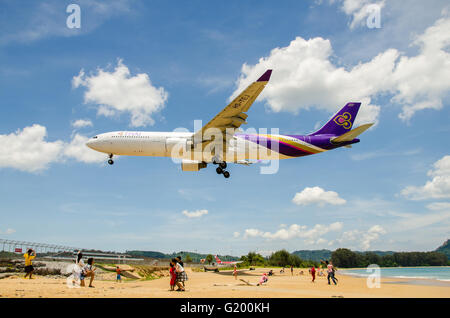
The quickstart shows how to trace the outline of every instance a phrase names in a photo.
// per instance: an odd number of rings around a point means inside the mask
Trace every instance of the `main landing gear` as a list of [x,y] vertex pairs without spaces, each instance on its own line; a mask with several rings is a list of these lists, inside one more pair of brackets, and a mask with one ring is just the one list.
[[221,162],[216,162],[214,159],[213,164],[218,165],[218,167],[216,169],[217,174],[224,174],[222,175],[226,178],[228,178],[230,177],[230,173],[224,169],[228,168],[227,167],[227,163],[223,161]]
[[109,160],[107,161],[109,165],[113,165],[114,163],[113,159],[112,161],[113,155],[114,154],[109,154]]

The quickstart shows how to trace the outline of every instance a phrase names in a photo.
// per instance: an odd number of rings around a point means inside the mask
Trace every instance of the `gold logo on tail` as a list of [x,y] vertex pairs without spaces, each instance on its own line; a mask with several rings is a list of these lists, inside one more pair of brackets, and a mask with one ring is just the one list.
[[334,122],[339,125],[346,129],[350,129],[352,126],[351,118],[351,114],[347,112],[346,112],[341,115],[339,115],[334,118]]

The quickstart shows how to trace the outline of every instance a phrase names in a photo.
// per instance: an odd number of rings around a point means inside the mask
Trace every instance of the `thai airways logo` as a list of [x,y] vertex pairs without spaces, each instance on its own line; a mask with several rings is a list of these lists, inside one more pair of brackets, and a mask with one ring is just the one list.
[[341,115],[339,115],[334,118],[334,122],[339,125],[346,129],[350,129],[352,126],[351,118],[351,114],[347,112],[346,112]]

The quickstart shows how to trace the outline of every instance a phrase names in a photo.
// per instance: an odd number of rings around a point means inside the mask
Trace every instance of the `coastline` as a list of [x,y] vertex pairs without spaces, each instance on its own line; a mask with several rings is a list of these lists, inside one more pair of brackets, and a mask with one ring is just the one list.
[[[435,286],[450,287],[450,279],[439,278],[423,276],[392,275],[385,275],[381,274],[381,282],[388,284],[407,284],[429,286]],[[365,272],[366,268],[347,268],[343,269],[337,269],[340,274],[357,278],[367,278],[371,273]],[[386,269],[399,269],[424,268],[428,269],[439,268],[450,268],[450,266],[417,266],[413,267],[380,267],[381,270]],[[350,271],[355,271],[353,270],[361,271],[362,273],[347,272]]]

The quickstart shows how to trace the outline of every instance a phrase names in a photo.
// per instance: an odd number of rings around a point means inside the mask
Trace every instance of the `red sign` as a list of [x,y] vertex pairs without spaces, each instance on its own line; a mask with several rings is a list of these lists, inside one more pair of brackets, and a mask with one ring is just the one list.
[[18,253],[22,253],[22,248],[15,248],[15,252]]

